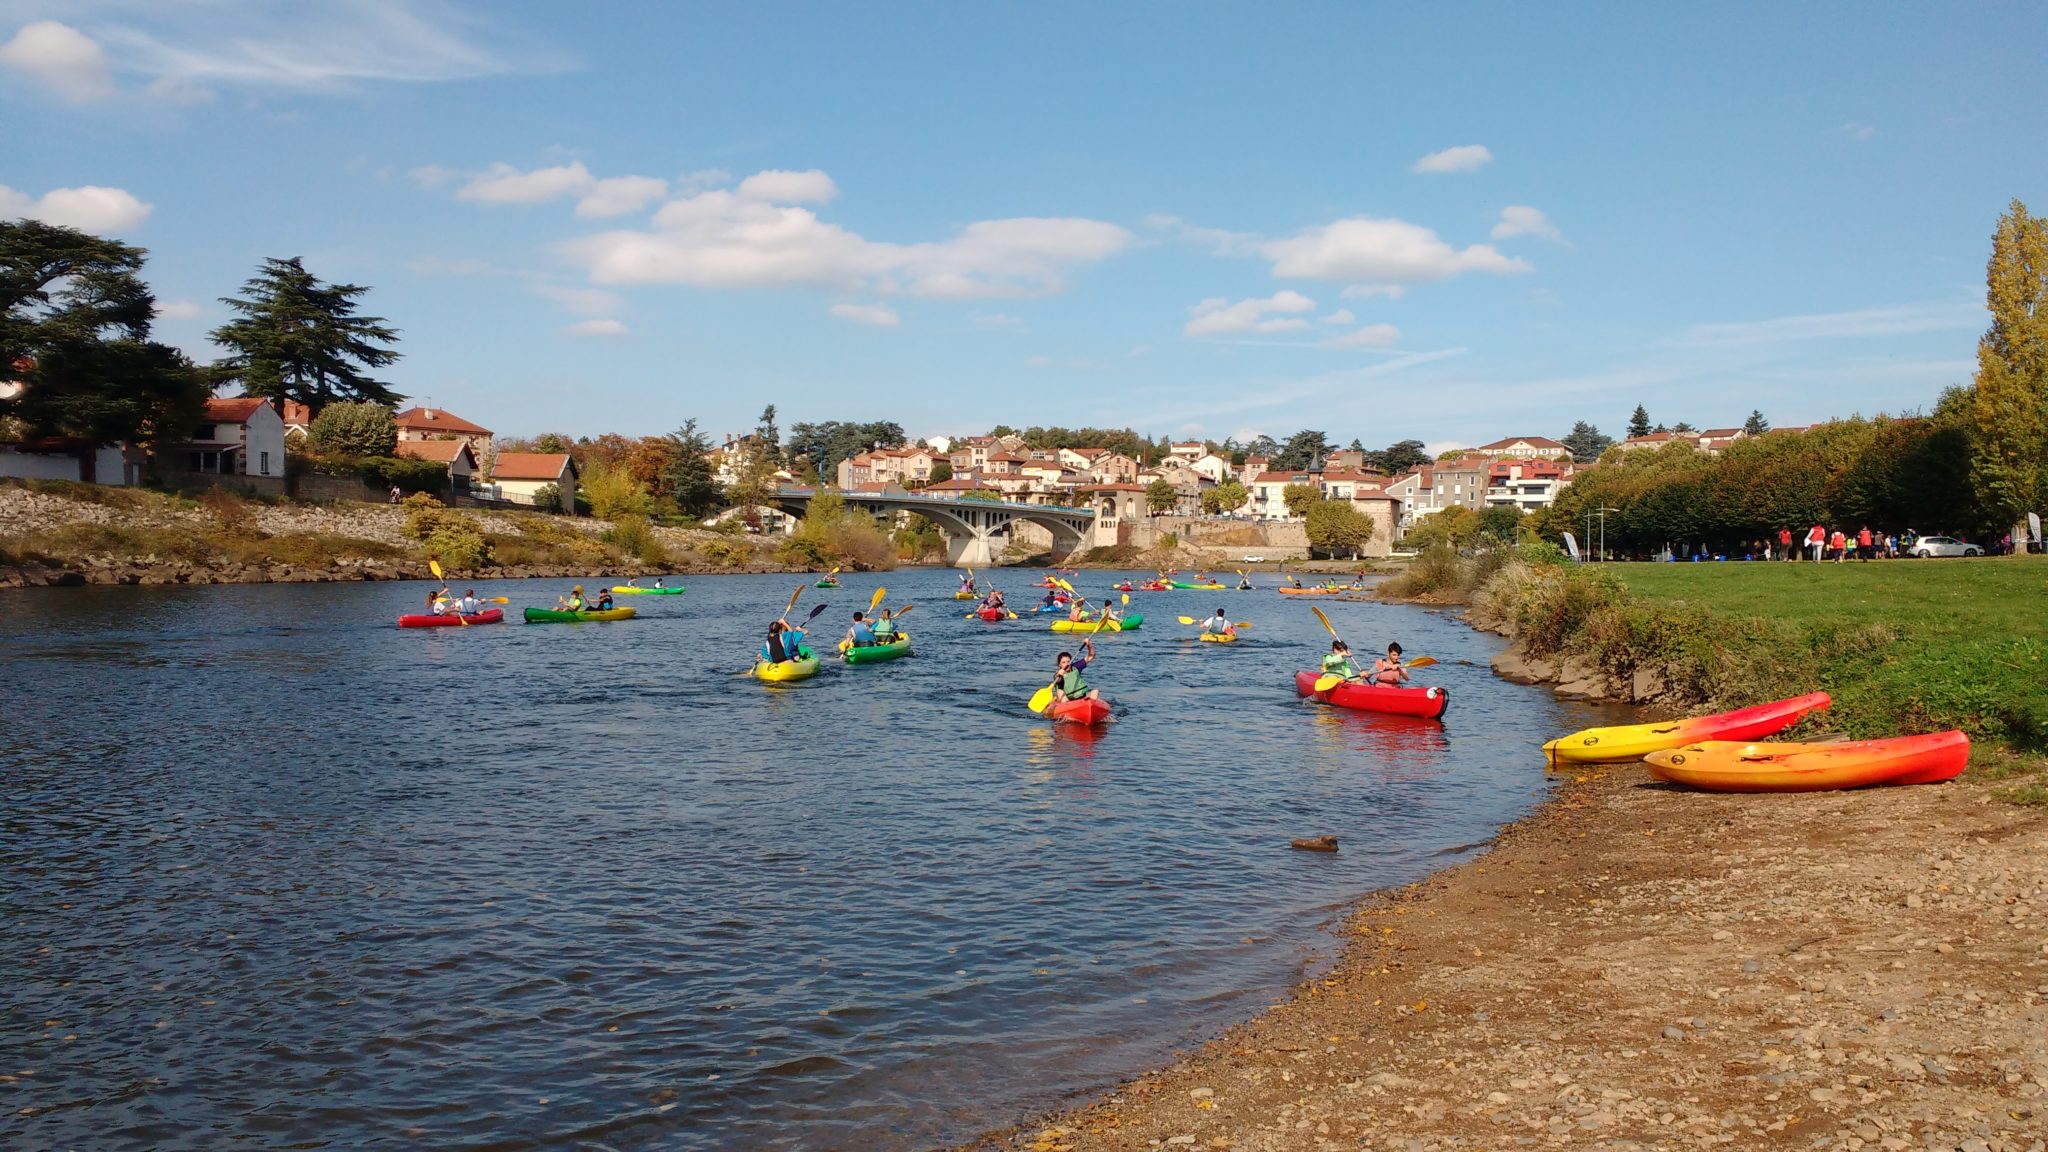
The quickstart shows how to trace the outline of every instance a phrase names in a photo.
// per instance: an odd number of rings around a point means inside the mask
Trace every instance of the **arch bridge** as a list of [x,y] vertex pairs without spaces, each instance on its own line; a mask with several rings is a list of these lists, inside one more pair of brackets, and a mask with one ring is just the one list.
[[[946,540],[949,560],[953,566],[991,566],[1010,537],[1012,524],[1021,520],[1046,528],[1053,538],[1052,555],[1062,558],[1083,546],[1096,518],[1095,509],[1040,505],[1006,501],[921,495],[905,492],[866,493],[837,493],[846,505],[877,516],[905,511],[914,512],[933,522]],[[806,514],[815,490],[804,488],[779,488],[771,500],[780,510],[800,518]]]

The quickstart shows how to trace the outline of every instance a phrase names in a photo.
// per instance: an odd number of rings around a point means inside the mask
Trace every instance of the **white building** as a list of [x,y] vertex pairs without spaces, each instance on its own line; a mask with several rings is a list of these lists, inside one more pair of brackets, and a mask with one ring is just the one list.
[[209,398],[201,420],[186,443],[164,454],[171,463],[187,471],[201,474],[283,478],[285,474],[285,425],[276,407],[260,397]]

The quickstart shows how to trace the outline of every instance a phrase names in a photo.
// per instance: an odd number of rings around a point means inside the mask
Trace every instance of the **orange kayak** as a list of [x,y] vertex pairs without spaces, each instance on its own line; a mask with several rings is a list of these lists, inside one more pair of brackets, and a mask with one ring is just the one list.
[[1833,743],[1746,743],[1739,741],[1708,741],[1652,753],[1645,758],[1651,773],[1659,778],[1707,790],[1729,792],[1806,792],[1884,785],[1934,783],[1953,779],[1964,771],[1969,755],[1969,738],[1960,730],[1897,738]]
[[1653,752],[1706,741],[1747,741],[1781,732],[1815,710],[1829,708],[1832,699],[1823,691],[1722,713],[1676,720],[1586,729],[1542,745],[1552,763],[1622,763],[1636,761]]

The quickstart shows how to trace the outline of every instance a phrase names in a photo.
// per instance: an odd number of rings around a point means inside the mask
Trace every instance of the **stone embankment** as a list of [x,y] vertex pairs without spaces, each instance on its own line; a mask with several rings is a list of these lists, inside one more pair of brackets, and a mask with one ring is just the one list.
[[1634,766],[1564,783],[1554,799],[1476,860],[1368,902],[1348,922],[1344,955],[1333,972],[1181,1062],[1133,1081],[1097,1103],[970,1145],[1033,1152],[1198,1148],[1247,1150],[1589,1148],[2042,1151],[2048,1148],[2048,812],[1994,802],[1987,788],[1965,784],[1784,796],[1713,795],[1668,788]]

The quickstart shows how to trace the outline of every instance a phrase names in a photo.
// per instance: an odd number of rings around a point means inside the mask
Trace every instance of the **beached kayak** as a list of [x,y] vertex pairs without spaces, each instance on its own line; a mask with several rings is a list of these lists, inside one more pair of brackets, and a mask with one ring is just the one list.
[[675,595],[683,594],[685,590],[683,586],[667,587],[643,587],[627,585],[629,586],[614,586],[609,589],[614,595],[623,594]]
[[1218,633],[1204,632],[1199,635],[1200,642],[1223,643],[1235,643],[1238,637],[1235,633]]
[[1619,763],[1637,761],[1652,752],[1708,741],[1750,741],[1782,731],[1814,711],[1828,708],[1832,700],[1823,691],[1733,711],[1694,718],[1632,725],[1591,728],[1545,743],[1543,748],[1553,762],[1590,763]]
[[1969,755],[1969,738],[1960,730],[1898,738],[1830,743],[1755,743],[1739,741],[1706,741],[1654,752],[1644,758],[1653,776],[1707,790],[1727,792],[1805,792],[1887,785],[1934,783],[1954,779],[1965,769]]
[[400,615],[397,625],[402,628],[445,627],[459,627],[467,625],[489,624],[502,622],[504,612],[500,609],[493,608],[467,615],[445,614],[440,615],[426,614]]
[[1448,705],[1448,691],[1438,686],[1416,687],[1383,686],[1354,682],[1341,683],[1325,692],[1317,693],[1314,686],[1321,673],[1303,671],[1296,674],[1297,692],[1303,696],[1313,696],[1326,704],[1360,710],[1433,719],[1441,717]]
[[1050,705],[1045,714],[1054,721],[1084,725],[1096,725],[1107,721],[1111,714],[1111,707],[1105,700],[1084,698]]
[[580,612],[527,607],[524,611],[525,623],[601,621],[621,620],[633,617],[637,610],[630,607],[619,607],[607,610],[586,609]]
[[798,660],[773,663],[764,660],[757,662],[753,674],[756,679],[767,682],[785,682],[801,680],[816,674],[819,668],[819,660],[812,654]]
[[849,664],[873,663],[895,659],[909,654],[912,638],[905,632],[889,643],[866,646],[854,646],[843,650],[844,661]]
[[1074,633],[1091,634],[1099,631],[1104,632],[1137,631],[1141,626],[1144,619],[1142,615],[1133,613],[1125,616],[1119,621],[1112,621],[1105,623],[1094,621],[1075,622],[1070,620],[1055,621],[1050,626],[1051,631],[1057,633]]

